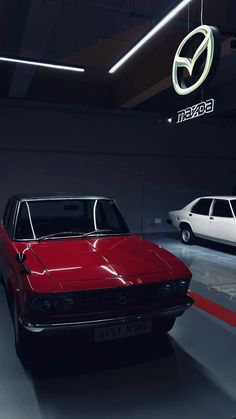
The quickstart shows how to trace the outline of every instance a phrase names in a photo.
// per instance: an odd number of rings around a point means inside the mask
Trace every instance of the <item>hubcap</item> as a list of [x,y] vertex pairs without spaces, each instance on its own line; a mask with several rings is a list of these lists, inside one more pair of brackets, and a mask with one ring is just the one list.
[[183,230],[182,235],[183,240],[186,242],[188,242],[190,240],[191,236],[191,234],[189,230]]

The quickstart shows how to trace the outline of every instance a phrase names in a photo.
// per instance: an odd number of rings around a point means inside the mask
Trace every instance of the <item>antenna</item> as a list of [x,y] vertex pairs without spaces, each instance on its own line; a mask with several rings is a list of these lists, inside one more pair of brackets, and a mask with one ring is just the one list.
[[142,171],[141,174],[141,208],[140,225],[140,234],[142,238],[143,230],[143,224],[144,208],[144,171]]

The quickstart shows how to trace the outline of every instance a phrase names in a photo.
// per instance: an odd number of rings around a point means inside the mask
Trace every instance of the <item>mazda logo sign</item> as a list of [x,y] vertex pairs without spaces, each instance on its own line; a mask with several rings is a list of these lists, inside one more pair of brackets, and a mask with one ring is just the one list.
[[121,305],[125,305],[129,302],[130,298],[129,294],[125,292],[123,293],[118,294],[117,299],[117,303]]
[[[217,28],[204,25],[198,27],[187,35],[180,44],[175,55],[172,70],[172,80],[175,91],[180,95],[187,95],[193,92],[201,86],[209,77],[216,65],[216,61],[218,61],[220,44],[219,39],[219,32]],[[196,40],[200,35],[203,39],[197,48],[194,54],[190,54],[192,58],[185,56],[187,54],[187,50]],[[195,75],[193,83],[189,86],[186,85],[183,76],[183,70],[186,69],[190,77],[190,82],[194,72]],[[196,72],[199,73],[196,81]]]

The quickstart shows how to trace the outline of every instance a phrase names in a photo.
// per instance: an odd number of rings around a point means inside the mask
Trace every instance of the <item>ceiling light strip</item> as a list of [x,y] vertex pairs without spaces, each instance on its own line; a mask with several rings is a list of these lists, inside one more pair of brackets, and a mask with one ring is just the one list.
[[80,67],[67,66],[67,65],[52,64],[43,62],[40,62],[22,59],[11,58],[5,57],[1,57],[0,55],[0,61],[16,63],[30,65],[42,67],[51,68],[60,70],[64,70],[78,72],[84,72],[85,70],[84,68]]
[[172,19],[187,5],[193,0],[183,0],[173,9],[159,22],[142,38],[118,61],[115,65],[110,68],[109,73],[114,73],[127,61],[145,44],[161,29]]

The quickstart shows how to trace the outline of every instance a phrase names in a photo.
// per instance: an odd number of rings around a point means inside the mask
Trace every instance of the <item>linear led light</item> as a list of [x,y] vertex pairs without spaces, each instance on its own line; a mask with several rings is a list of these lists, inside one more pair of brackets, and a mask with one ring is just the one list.
[[193,0],[183,0],[173,9],[159,22],[142,38],[118,61],[115,65],[110,68],[109,73],[114,73],[118,69],[132,56],[145,44],[161,29],[187,5]]
[[5,57],[1,57],[0,55],[0,61],[10,62],[24,64],[42,67],[52,68],[55,69],[72,71],[79,72],[84,72],[85,70],[84,68],[80,67],[76,67],[64,65],[55,64],[51,64],[43,62],[40,62],[22,59],[11,58]]

